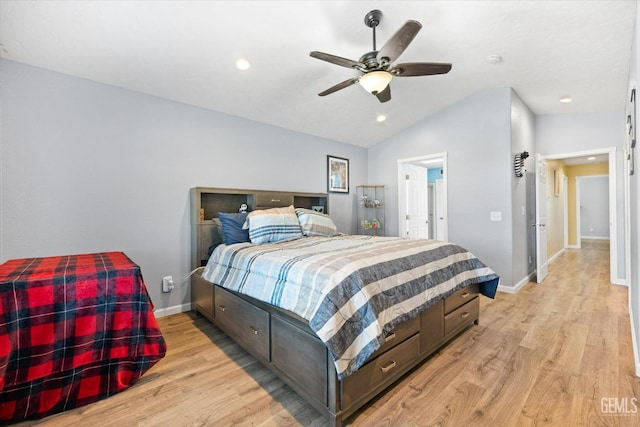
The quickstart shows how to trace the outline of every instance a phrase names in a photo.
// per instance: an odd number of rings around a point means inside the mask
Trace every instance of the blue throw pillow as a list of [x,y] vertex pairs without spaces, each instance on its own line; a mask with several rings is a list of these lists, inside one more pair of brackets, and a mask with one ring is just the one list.
[[222,213],[218,212],[218,218],[220,219],[225,242],[228,245],[239,243],[250,242],[249,235],[249,229],[242,229],[247,217],[247,212],[237,213]]

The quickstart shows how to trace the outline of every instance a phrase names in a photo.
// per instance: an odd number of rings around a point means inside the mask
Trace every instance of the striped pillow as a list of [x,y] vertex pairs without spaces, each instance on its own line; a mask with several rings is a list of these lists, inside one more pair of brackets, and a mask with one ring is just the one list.
[[295,210],[304,236],[322,236],[329,237],[339,235],[336,225],[328,215],[308,209],[300,208],[296,208]]
[[303,237],[301,231],[300,224],[293,206],[252,211],[247,217],[244,227],[249,229],[249,237],[252,244],[260,244],[294,239]]

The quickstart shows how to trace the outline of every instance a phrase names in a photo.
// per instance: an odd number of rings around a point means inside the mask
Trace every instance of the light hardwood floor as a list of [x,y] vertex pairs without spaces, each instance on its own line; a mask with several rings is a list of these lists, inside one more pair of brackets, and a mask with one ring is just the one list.
[[[482,296],[480,322],[404,377],[370,404],[346,421],[353,426],[640,426],[640,381],[634,373],[626,288],[609,284],[608,242],[585,242],[582,250],[568,250],[550,266],[549,275],[543,284],[527,284],[517,295],[499,293],[494,301]],[[235,425],[258,426],[325,426],[325,420],[290,389],[205,319],[184,313],[158,319],[169,348],[166,357],[153,368],[131,389],[102,401],[39,421],[17,424],[21,426],[216,426]]]

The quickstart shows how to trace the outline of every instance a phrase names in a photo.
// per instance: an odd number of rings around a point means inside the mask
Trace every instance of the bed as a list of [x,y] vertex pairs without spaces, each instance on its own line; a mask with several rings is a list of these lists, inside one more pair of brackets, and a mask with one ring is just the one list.
[[[192,201],[206,194],[212,197],[204,217],[213,216],[210,224],[196,221],[197,225],[210,225],[209,233],[194,232],[194,236],[211,236],[212,255],[196,254],[205,268],[194,275],[192,281],[193,306],[266,366],[277,374],[293,389],[326,417],[332,426],[340,426],[345,419],[455,336],[478,321],[480,294],[494,297],[499,277],[472,254],[457,245],[433,240],[367,236],[350,236],[339,233],[328,216],[311,211],[309,206],[296,206],[295,193],[270,192],[273,205],[265,207],[251,202],[260,200],[259,191],[246,191],[249,214],[228,213],[236,219],[235,228],[244,223],[249,241],[236,241],[229,233],[227,212],[215,212],[214,194],[225,200],[228,191],[237,195],[240,190],[192,189]],[[321,198],[328,213],[326,195],[318,194],[308,198],[316,204]],[[191,205],[201,213],[203,208],[196,201]],[[203,244],[196,242],[193,247],[198,249]]]
[[42,417],[97,401],[124,390],[134,384],[142,375],[165,355],[166,345],[153,314],[153,307],[144,284],[140,268],[122,252],[105,252],[101,253],[10,260],[0,266],[0,420],[19,420]]

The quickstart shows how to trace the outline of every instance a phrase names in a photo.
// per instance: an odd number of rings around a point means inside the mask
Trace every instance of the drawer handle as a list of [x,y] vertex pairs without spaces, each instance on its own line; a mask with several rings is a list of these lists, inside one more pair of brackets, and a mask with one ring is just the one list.
[[271,202],[280,202],[280,199],[271,199]]
[[467,298],[470,294],[467,292],[465,292],[463,293],[459,296],[463,299]]
[[221,305],[218,306],[219,308],[222,312],[226,311],[227,308],[225,307],[227,306]]
[[468,312],[464,312],[459,316],[463,319],[469,316],[471,314]]
[[258,335],[260,332],[259,330],[254,328],[255,327],[249,326],[249,330],[252,331],[254,335]]
[[392,360],[389,364],[380,368],[382,372],[382,373],[386,373],[392,369],[396,367],[396,362]]
[[385,343],[391,341],[396,338],[396,334],[392,332],[392,333],[388,334],[390,335],[385,336]]

